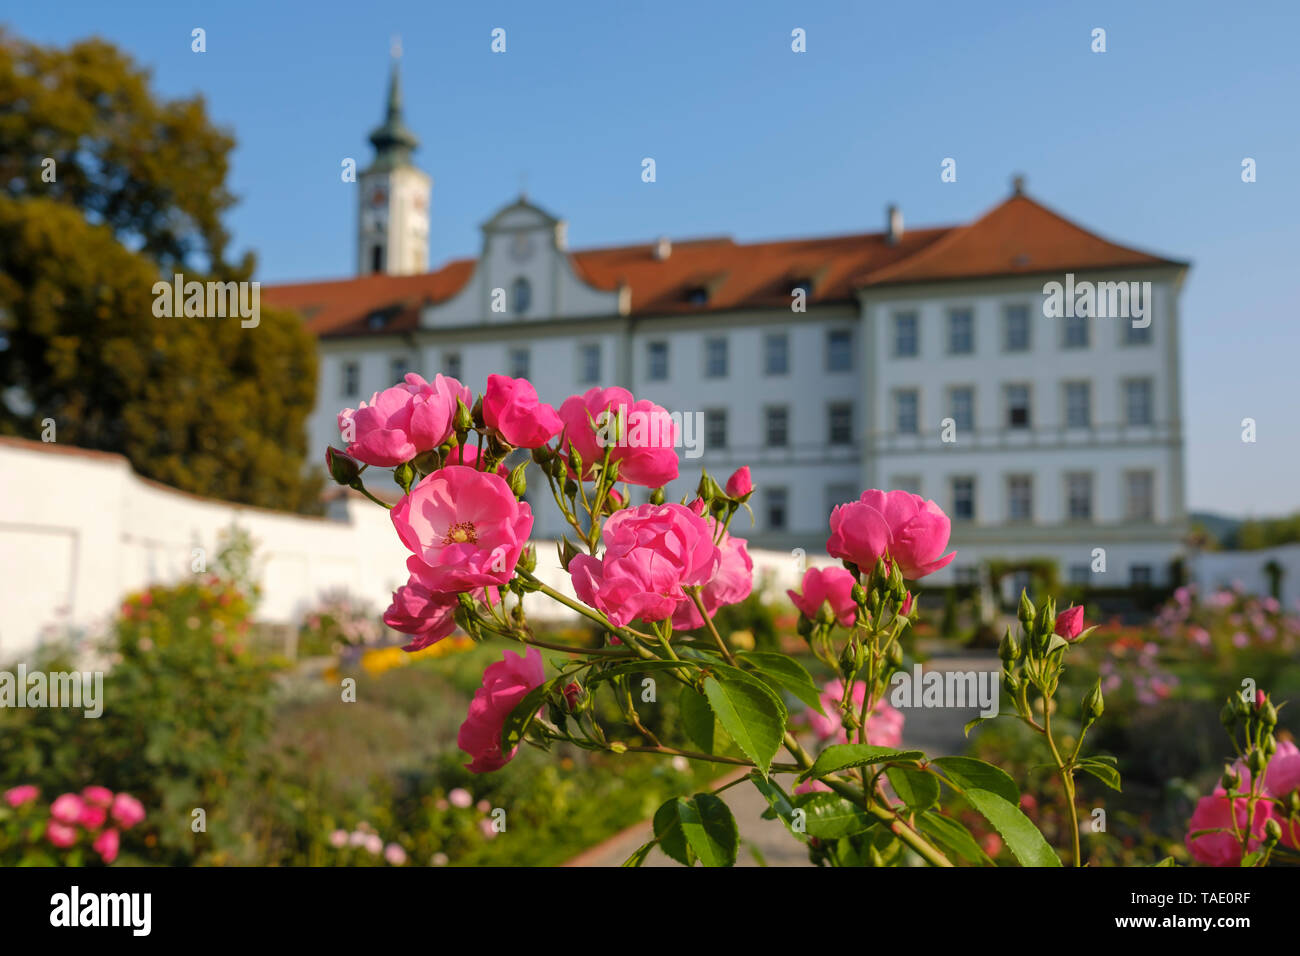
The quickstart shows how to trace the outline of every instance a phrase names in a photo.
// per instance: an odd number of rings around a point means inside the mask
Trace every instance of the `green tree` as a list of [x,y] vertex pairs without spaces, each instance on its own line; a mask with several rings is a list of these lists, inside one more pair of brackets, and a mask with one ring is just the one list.
[[[318,509],[319,477],[306,467],[305,421],[315,402],[316,343],[293,313],[261,308],[258,325],[244,329],[238,317],[159,317],[154,314],[154,283],[183,269],[186,280],[246,281],[253,271],[252,255],[235,265],[226,261],[227,236],[219,220],[232,201],[224,186],[231,138],[210,126],[200,100],[161,102],[149,92],[147,75],[113,47],[94,39],[60,51],[26,44],[0,31],[0,384],[0,433],[37,437],[51,418],[58,441],[124,454],[140,474],[190,492],[266,507],[310,511]],[[55,159],[52,182],[42,176],[45,158]]]

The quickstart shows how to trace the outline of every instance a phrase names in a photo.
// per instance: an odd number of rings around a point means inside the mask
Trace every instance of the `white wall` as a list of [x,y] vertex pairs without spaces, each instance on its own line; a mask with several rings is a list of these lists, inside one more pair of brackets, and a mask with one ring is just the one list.
[[1248,551],[1198,552],[1189,558],[1189,577],[1203,593],[1225,587],[1241,586],[1246,592],[1262,595],[1270,595],[1269,577],[1263,569],[1271,561],[1275,561],[1284,568],[1281,584],[1281,603],[1291,611],[1300,611],[1300,544],[1291,544],[1274,548]]

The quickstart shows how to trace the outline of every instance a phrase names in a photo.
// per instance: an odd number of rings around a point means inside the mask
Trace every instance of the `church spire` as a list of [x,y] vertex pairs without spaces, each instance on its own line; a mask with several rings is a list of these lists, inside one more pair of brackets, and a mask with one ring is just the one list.
[[400,166],[411,165],[411,154],[419,145],[419,141],[405,124],[403,118],[400,73],[400,60],[401,52],[400,41],[395,39],[392,54],[392,63],[387,101],[385,122],[370,134],[369,139],[377,152],[372,169],[390,169]]

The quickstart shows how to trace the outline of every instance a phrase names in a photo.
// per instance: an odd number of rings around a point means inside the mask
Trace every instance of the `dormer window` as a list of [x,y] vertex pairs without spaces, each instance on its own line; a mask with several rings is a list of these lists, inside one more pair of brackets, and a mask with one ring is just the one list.
[[513,307],[513,313],[517,315],[525,315],[531,307],[531,285],[525,277],[519,277],[513,282],[511,290],[511,300]]
[[802,293],[805,298],[811,296],[813,284],[811,279],[807,278],[800,278],[793,281],[791,287],[791,294]]
[[709,292],[707,288],[703,286],[695,286],[688,289],[686,296],[686,302],[692,305],[706,305],[709,300]]
[[381,311],[376,311],[367,316],[366,322],[368,329],[375,331],[383,328],[387,321],[387,317],[385,313]]

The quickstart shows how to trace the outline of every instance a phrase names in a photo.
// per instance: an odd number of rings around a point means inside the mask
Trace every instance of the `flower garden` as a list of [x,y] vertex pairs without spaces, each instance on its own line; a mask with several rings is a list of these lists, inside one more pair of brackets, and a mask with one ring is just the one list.
[[[89,651],[104,661],[106,709],[98,721],[53,708],[0,711],[0,863],[13,864],[413,866],[559,865],[629,826],[644,829],[628,866],[662,855],[683,865],[736,863],[745,826],[728,803],[739,787],[751,788],[808,862],[829,866],[1287,865],[1300,861],[1300,724],[1286,701],[1300,698],[1300,618],[1268,596],[1182,589],[1145,621],[1106,619],[1087,600],[1061,607],[1052,593],[1027,593],[1007,612],[995,662],[999,715],[954,726],[954,753],[928,753],[909,746],[908,713],[891,703],[891,689],[934,649],[925,578],[951,561],[948,518],[935,503],[902,491],[868,489],[832,511],[825,550],[838,564],[810,568],[781,603],[760,598],[744,533],[752,484],[747,467],[722,482],[704,472],[682,501],[667,501],[664,486],[680,477],[670,413],[619,388],[594,389],[550,407],[525,380],[491,375],[481,396],[449,377],[413,376],[338,416],[343,447],[326,454],[332,478],[388,508],[410,575],[382,614],[342,592],[324,595],[285,649],[251,621],[259,594],[249,542],[232,538],[212,573],[129,596],[103,634],[47,648],[47,670]],[[540,578],[530,489],[550,496],[569,527],[556,552],[576,599]],[[560,603],[578,623],[565,629],[534,626],[523,609],[525,594]],[[403,494],[394,506],[383,501],[372,478],[390,472]]]

